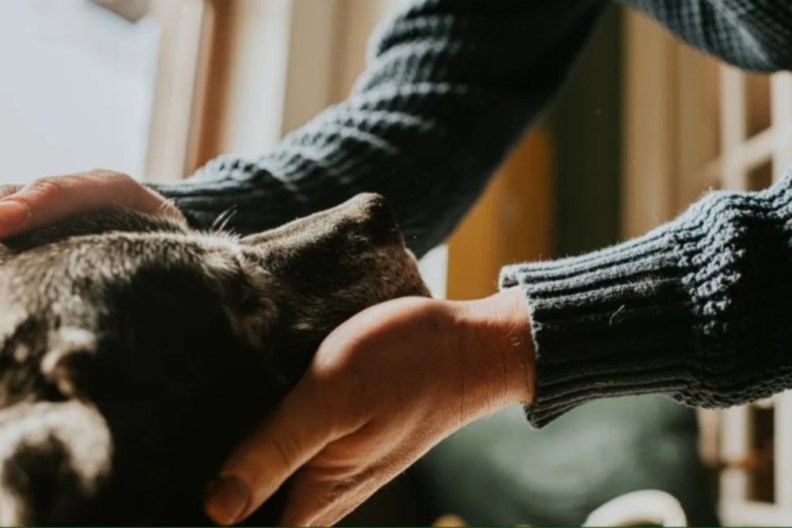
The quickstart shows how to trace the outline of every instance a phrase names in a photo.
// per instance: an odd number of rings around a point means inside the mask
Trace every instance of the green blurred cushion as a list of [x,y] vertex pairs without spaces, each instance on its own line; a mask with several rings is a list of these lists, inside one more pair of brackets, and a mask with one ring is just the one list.
[[713,475],[702,466],[698,457],[698,428],[694,411],[661,397],[633,397],[594,402],[569,413],[541,430],[534,430],[527,425],[521,409],[513,408],[471,425],[436,447],[416,466],[417,476],[434,514],[456,513],[472,524],[581,524],[590,512],[603,503],[626,492],[649,488],[666,490],[680,500],[693,524],[715,525]]

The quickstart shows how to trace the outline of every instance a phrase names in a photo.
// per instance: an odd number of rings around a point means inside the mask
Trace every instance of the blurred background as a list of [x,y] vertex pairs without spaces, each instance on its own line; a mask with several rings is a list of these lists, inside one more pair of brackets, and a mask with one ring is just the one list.
[[[220,153],[256,154],[276,145],[280,138],[329,105],[344,99],[364,65],[367,39],[375,27],[406,4],[406,0],[3,0],[0,4],[0,145],[4,163],[0,183],[23,183],[37,177],[100,167],[122,171],[147,181],[182,179]],[[495,291],[498,271],[503,264],[578,254],[640,234],[673,217],[709,188],[758,189],[771,184],[792,161],[792,79],[787,73],[770,77],[740,73],[678,44],[643,14],[614,5],[609,9],[562,93],[501,169],[478,204],[444,247],[434,250],[421,264],[435,294],[456,299],[483,297]],[[773,400],[721,413],[698,413],[658,397],[626,398],[586,405],[540,431],[531,430],[517,408],[475,424],[450,438],[346,521],[351,524],[426,524],[441,514],[455,514],[473,524],[578,524],[601,503],[628,491],[651,488],[667,490],[680,500],[694,524],[785,525],[792,516],[792,400],[783,394]]]

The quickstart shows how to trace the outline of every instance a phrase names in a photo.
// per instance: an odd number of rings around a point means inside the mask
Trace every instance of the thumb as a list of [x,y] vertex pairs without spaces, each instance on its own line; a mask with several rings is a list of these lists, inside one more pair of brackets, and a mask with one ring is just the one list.
[[253,432],[233,453],[221,470],[219,479],[210,487],[205,504],[205,512],[216,523],[222,525],[232,525],[244,520],[262,504],[300,467],[322,450],[331,440],[328,427],[323,427],[326,414],[319,409],[315,398],[310,398],[303,383],[299,383],[282,402],[263,426]]

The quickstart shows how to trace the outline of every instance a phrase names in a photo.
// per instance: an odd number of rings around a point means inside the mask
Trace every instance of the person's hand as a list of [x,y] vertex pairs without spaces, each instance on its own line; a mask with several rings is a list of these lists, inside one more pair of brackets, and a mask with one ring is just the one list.
[[26,186],[14,185],[0,187],[0,239],[16,235],[34,228],[52,224],[69,216],[108,207],[121,206],[142,212],[164,214],[183,219],[177,208],[156,192],[148,189],[126,174],[103,170],[94,170],[76,174],[38,179]]
[[453,302],[419,298],[400,298],[368,309],[338,327],[322,344],[306,374],[260,429],[250,436],[232,455],[207,493],[206,512],[217,523],[227,525],[244,520],[295,473],[282,521],[285,525],[329,525],[337,522],[445,437],[474,420],[513,403],[529,403],[533,393],[533,350],[526,301],[516,288],[479,301]]

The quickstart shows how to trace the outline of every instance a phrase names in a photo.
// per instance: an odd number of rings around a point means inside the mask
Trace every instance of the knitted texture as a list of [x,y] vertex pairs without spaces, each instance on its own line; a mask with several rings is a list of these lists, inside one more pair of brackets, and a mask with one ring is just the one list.
[[566,411],[595,397],[664,393],[681,402],[699,407],[722,407],[754,401],[792,387],[792,327],[788,324],[792,317],[792,173],[769,190],[759,193],[711,193],[676,220],[638,239],[591,254],[553,262],[516,265],[502,270],[501,287],[521,286],[528,299],[537,357],[537,382],[535,400],[526,410],[530,421],[539,427]]
[[[223,216],[226,226],[243,234],[258,232],[333,205],[364,190],[382,193],[393,206],[409,246],[419,257],[443,240],[470,208],[502,160],[558,90],[606,3],[602,0],[418,0],[382,28],[373,42],[368,66],[349,98],[286,137],[278,147],[251,160],[229,155],[210,162],[188,181],[151,186],[175,202],[195,227],[207,227]],[[771,195],[712,195],[677,221],[639,240],[576,259],[510,268],[504,274],[504,285],[521,284],[529,297],[538,354],[538,399],[528,414],[537,425],[592,397],[647,392],[672,392],[678,400],[700,405],[725,405],[768,393],[785,384],[780,362],[756,363],[777,353],[780,315],[788,307],[781,302],[783,278],[777,275],[788,244],[777,223],[782,189]],[[792,3],[785,0],[633,0],[627,3],[644,10],[683,40],[736,66],[763,71],[792,68]],[[770,285],[762,296],[749,294],[758,285]],[[748,269],[770,264],[762,275]]]
[[329,109],[289,136],[274,150],[250,161],[229,155],[209,163],[189,182],[152,186],[176,202],[194,224],[206,227],[229,208],[237,211],[226,225],[243,233],[256,232],[336,204],[360,192],[369,191],[385,195],[393,207],[410,248],[420,256],[442,241],[475,201],[495,169],[558,88],[603,6],[601,0],[556,0],[549,2],[502,0],[428,0],[415,3],[380,32],[372,48],[370,63],[347,101]]
[[[175,201],[195,227],[208,227],[226,211],[234,211],[226,225],[242,233],[258,232],[347,199],[358,192],[371,191],[385,195],[393,205],[410,247],[420,256],[442,241],[453,229],[483,189],[492,173],[557,91],[606,3],[602,0],[418,0],[387,24],[374,39],[367,68],[347,101],[329,109],[289,136],[275,149],[253,159],[226,155],[205,165],[189,182],[151,186]],[[792,2],[767,0],[635,0],[624,3],[637,5],[687,41],[740,67],[762,70],[779,69],[792,66]]]
[[773,71],[780,68],[789,69],[792,65],[792,47],[790,43],[790,33],[792,26],[792,6],[785,0],[634,0],[629,3],[646,11],[654,18],[671,29],[678,37],[701,50],[718,57],[724,58],[741,67],[759,71]]

